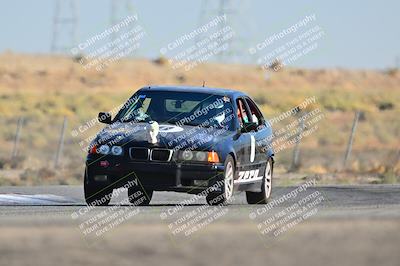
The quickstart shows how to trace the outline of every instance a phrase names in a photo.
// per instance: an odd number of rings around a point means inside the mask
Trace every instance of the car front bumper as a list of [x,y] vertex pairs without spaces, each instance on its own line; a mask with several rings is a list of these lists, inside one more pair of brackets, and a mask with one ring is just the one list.
[[89,181],[105,185],[111,185],[116,188],[122,186],[130,180],[137,178],[142,186],[147,189],[162,191],[175,191],[191,193],[198,193],[219,180],[223,180],[224,164],[206,164],[170,161],[171,162],[141,161],[126,161],[110,156],[100,157],[96,157],[88,158],[86,162],[86,173]]

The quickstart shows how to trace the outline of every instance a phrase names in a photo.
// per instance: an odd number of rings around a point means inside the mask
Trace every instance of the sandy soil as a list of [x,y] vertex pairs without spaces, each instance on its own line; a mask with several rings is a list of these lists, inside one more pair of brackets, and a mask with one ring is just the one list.
[[369,221],[365,220],[347,221],[323,221],[315,220],[301,225],[281,239],[268,242],[262,239],[253,224],[216,224],[211,226],[198,238],[180,242],[175,241],[169,236],[165,226],[159,225],[124,225],[90,246],[82,238],[80,233],[73,227],[66,226],[32,227],[4,227],[0,229],[1,240],[0,251],[0,265],[86,265],[90,264],[107,265],[206,265],[214,264],[221,265],[267,265],[397,265],[400,260],[399,246],[400,242],[400,222],[391,220]]

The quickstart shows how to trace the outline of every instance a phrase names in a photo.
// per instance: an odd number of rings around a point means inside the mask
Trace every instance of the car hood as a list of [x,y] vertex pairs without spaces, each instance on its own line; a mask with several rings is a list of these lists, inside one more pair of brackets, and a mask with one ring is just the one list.
[[205,128],[187,125],[180,126],[169,124],[159,124],[159,133],[157,136],[157,143],[151,145],[148,141],[148,135],[146,127],[150,124],[146,123],[135,123],[135,124],[115,122],[101,130],[94,141],[99,145],[105,144],[114,145],[121,145],[129,147],[135,146],[142,147],[161,147],[173,149],[175,148],[182,149],[212,149],[216,143],[217,143],[233,134],[233,132],[222,128],[212,128],[214,127]]

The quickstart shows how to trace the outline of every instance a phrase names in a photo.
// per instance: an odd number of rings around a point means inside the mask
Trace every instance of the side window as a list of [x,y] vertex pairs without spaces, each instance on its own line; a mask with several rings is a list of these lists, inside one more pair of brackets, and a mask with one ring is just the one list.
[[237,112],[241,128],[242,126],[243,128],[243,124],[249,122],[249,117],[246,110],[245,103],[244,104],[243,99],[238,99],[237,101],[237,105],[238,107]]
[[264,123],[264,119],[260,111],[256,105],[251,99],[247,98],[246,97],[246,101],[250,109],[252,120],[252,122],[259,124],[257,125],[261,125]]

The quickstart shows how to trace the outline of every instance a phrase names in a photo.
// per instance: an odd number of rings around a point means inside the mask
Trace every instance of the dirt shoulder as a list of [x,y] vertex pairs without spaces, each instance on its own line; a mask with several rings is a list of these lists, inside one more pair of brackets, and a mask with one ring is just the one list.
[[212,264],[227,265],[254,265],[267,262],[271,265],[396,265],[400,259],[398,249],[400,242],[400,221],[395,219],[385,220],[370,220],[361,219],[352,221],[336,220],[315,220],[304,223],[297,226],[283,237],[272,241],[265,241],[259,233],[255,225],[250,223],[233,224],[221,223],[209,226],[202,234],[195,238],[177,242],[169,234],[165,225],[154,224],[150,225],[139,225],[127,224],[116,229],[89,246],[75,226],[21,227],[8,226],[0,228],[1,241],[0,248],[0,265],[86,265],[90,264],[119,265],[156,265],[161,263],[165,265],[208,265]]

